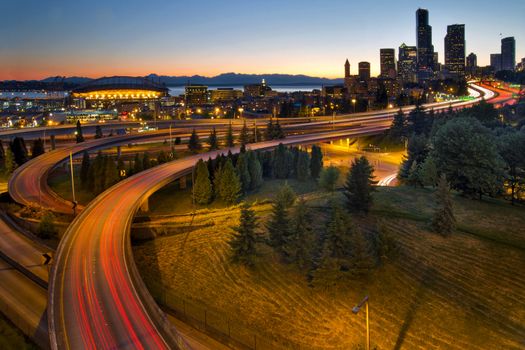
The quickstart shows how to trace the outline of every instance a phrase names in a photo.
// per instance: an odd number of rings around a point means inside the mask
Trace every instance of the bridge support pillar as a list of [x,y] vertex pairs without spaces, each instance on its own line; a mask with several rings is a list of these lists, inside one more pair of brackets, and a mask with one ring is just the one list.
[[186,189],[187,187],[187,181],[186,176],[182,176],[179,181],[180,183],[180,189]]
[[142,203],[140,209],[143,212],[148,212],[149,210],[149,198],[146,198]]

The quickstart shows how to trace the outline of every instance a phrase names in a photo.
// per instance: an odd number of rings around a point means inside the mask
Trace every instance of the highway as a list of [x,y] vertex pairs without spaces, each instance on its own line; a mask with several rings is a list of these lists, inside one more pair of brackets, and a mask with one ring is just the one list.
[[[9,180],[8,188],[11,196],[15,201],[23,205],[36,204],[60,213],[72,214],[72,203],[56,195],[47,184],[47,178],[51,170],[60,163],[68,159],[70,151],[74,156],[80,154],[84,151],[89,151],[151,139],[165,139],[170,135],[166,129],[149,133],[141,133],[109,137],[88,141],[52,151],[31,160],[17,168]],[[299,119],[299,123],[293,123],[288,120],[288,124],[282,126],[288,134],[321,132],[331,129],[341,129],[349,127],[360,127],[370,125],[376,125],[385,121],[389,121],[398,110],[390,109],[389,110],[377,111],[330,117],[319,118],[312,122],[304,122],[304,119]],[[464,102],[458,101],[433,103],[424,106],[428,108],[432,108],[436,110],[449,108],[450,104],[458,108],[472,105],[482,98],[489,99],[494,98],[494,93],[486,88],[474,85],[475,89],[471,89],[471,94],[477,96],[475,100]],[[184,127],[172,128],[172,137],[188,134],[188,129]],[[209,128],[210,124],[200,123],[200,128]],[[415,107],[403,107],[404,112],[408,112]],[[210,129],[206,129],[202,134],[207,134]],[[222,124],[222,129],[226,128],[226,125]],[[238,122],[237,129],[242,125]]]

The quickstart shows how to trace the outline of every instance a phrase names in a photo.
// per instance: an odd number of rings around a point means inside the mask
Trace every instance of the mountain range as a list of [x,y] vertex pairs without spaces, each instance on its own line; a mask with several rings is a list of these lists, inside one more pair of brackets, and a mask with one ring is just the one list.
[[[170,76],[150,74],[145,77],[151,80],[162,83],[168,86],[181,86],[189,83],[194,84],[217,85],[240,85],[260,83],[264,78],[268,85],[325,85],[342,83],[344,79],[334,79],[315,77],[304,75],[276,74],[249,74],[225,73],[213,77],[209,77],[197,75],[189,76]],[[63,82],[73,84],[82,84],[94,79],[85,77],[65,77]],[[57,77],[49,77],[40,81],[49,83],[56,82]]]

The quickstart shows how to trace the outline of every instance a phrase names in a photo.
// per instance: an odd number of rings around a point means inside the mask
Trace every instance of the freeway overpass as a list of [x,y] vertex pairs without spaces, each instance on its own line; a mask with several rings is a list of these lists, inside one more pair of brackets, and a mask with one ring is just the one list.
[[[154,139],[167,139],[170,135],[174,137],[188,134],[188,129],[184,127],[176,127],[170,131],[160,130],[156,132],[132,134],[109,137],[85,142],[49,152],[30,161],[17,168],[9,180],[8,186],[11,197],[17,202],[24,205],[35,204],[51,209],[57,212],[68,214],[72,213],[72,203],[61,198],[53,192],[47,184],[47,178],[51,170],[60,163],[68,159],[70,152],[75,156],[85,151],[91,151],[128,143]],[[367,126],[390,121],[392,117],[398,110],[388,110],[378,111],[333,117],[326,117],[309,122],[303,119],[290,121],[283,125],[288,134],[294,134],[318,132],[334,129]],[[462,101],[433,103],[425,106],[436,110],[447,109],[451,106],[460,108],[471,105],[479,101],[483,98],[490,99],[495,96],[492,91],[482,87],[475,86],[470,92],[477,97],[471,101]],[[210,125],[217,125],[217,124],[201,123],[200,128],[208,132]],[[227,127],[223,124],[218,124],[220,132]],[[414,106],[402,108],[405,112],[409,112]],[[376,132],[380,133],[387,129],[389,125],[384,125],[383,129]],[[237,124],[237,129],[241,126]]]

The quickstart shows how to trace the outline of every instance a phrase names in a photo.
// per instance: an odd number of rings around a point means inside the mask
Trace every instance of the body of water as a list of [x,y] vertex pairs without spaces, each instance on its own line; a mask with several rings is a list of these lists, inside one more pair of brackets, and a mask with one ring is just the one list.
[[[305,92],[311,92],[312,90],[319,89],[319,90],[323,87],[320,85],[271,85],[272,90],[284,93],[288,93],[300,91]],[[177,96],[185,94],[185,86],[169,86],[169,92],[171,96]],[[238,90],[243,90],[245,85],[221,85],[219,86],[208,86],[209,90],[213,90],[219,88],[232,88]]]

